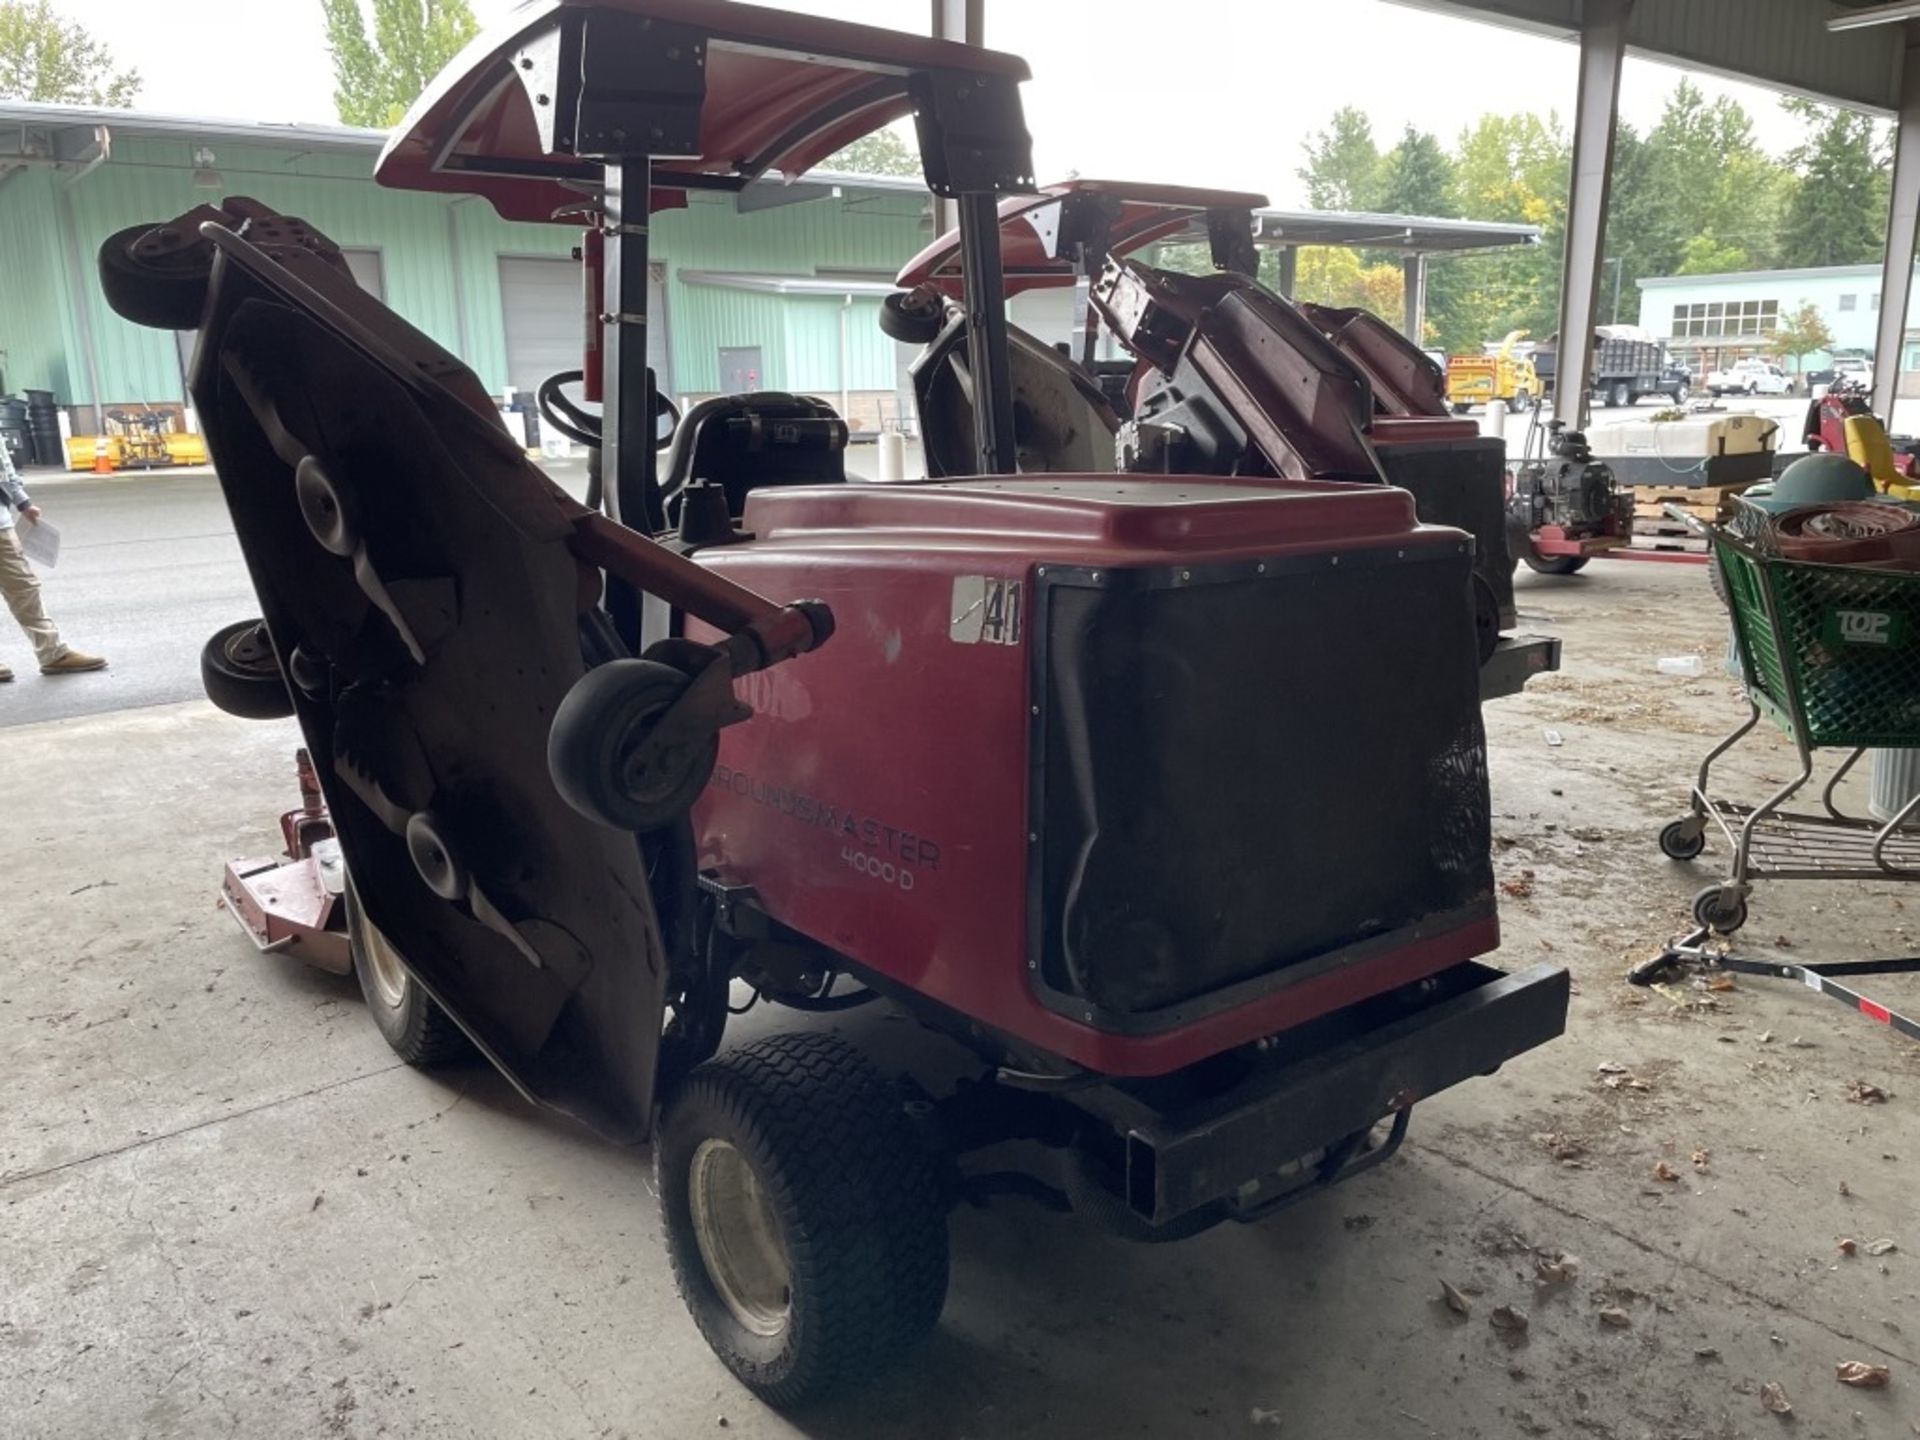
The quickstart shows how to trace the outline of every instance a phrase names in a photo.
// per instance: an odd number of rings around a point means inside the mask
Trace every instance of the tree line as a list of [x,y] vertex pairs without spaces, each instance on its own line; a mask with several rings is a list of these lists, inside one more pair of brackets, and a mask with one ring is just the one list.
[[[1879,260],[1889,207],[1891,155],[1884,129],[1865,116],[1792,97],[1780,103],[1802,126],[1801,140],[1783,157],[1773,158],[1756,142],[1751,115],[1733,98],[1708,99],[1684,78],[1667,98],[1659,121],[1644,133],[1624,122],[1618,128],[1600,315],[1634,324],[1640,311],[1637,281],[1643,277],[1867,263]],[[1540,245],[1435,261],[1430,267],[1426,342],[1449,351],[1472,351],[1516,328],[1541,338],[1555,330],[1571,156],[1570,135],[1556,114],[1486,114],[1462,131],[1451,147],[1411,125],[1393,145],[1382,149],[1364,111],[1344,106],[1306,140],[1299,174],[1313,208],[1529,223],[1543,231]],[[1400,268],[1390,257],[1349,251],[1302,251],[1295,292],[1302,299],[1399,313]]]

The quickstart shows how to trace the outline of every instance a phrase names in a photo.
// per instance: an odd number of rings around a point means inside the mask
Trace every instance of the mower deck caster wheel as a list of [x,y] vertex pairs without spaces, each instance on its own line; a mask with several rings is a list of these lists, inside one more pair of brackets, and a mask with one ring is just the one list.
[[1659,846],[1664,855],[1676,861],[1690,861],[1698,857],[1705,849],[1704,827],[1698,817],[1691,817],[1666,824],[1659,834]]
[[1718,934],[1731,934],[1744,926],[1748,918],[1748,907],[1745,895],[1734,889],[1724,886],[1710,886],[1700,891],[1693,901],[1692,913],[1697,924]]
[[619,659],[596,667],[574,684],[557,708],[548,741],[548,766],[553,783],[566,802],[586,817],[618,829],[647,832],[661,829],[682,817],[707,783],[718,756],[719,734],[697,735],[687,742],[652,752],[648,744],[654,728],[690,686],[690,677],[676,666],[648,660]]
[[211,278],[212,246],[197,235],[174,232],[163,226],[145,224],[118,231],[102,243],[97,256],[102,292],[116,314],[136,324],[157,329],[191,331],[200,328]]
[[1592,557],[1582,555],[1576,556],[1562,555],[1546,557],[1530,551],[1522,557],[1527,566],[1538,574],[1554,576],[1565,576],[1577,573],[1586,567]]
[[909,292],[896,292],[883,298],[879,319],[880,328],[890,338],[904,344],[926,346],[939,337],[945,318],[944,301],[937,291],[924,288]]
[[283,719],[294,714],[293,702],[263,620],[246,620],[223,627],[208,640],[201,653],[201,674],[203,689],[210,701],[223,712],[244,719]]
[[775,1408],[799,1406],[875,1377],[929,1332],[937,1322],[948,1284],[947,1190],[938,1158],[912,1122],[902,1096],[852,1047],[834,1035],[809,1032],[773,1035],[696,1067],[667,1100],[654,1140],[656,1176],[668,1251],[678,1290],[707,1342],[741,1383]]
[[348,939],[355,975],[376,1026],[398,1056],[409,1065],[429,1069],[469,1058],[474,1053],[472,1043],[461,1029],[410,975],[396,948],[365,915],[350,878],[345,891]]

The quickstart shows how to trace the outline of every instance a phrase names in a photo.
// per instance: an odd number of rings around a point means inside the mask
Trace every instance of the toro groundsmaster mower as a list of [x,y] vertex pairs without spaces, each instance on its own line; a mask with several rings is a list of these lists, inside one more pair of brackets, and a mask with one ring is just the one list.
[[[1404,491],[1306,480],[1013,473],[1016,433],[994,220],[998,197],[1033,186],[1015,57],[711,0],[540,1],[471,48],[417,105],[378,166],[385,184],[484,195],[506,217],[586,226],[594,315],[583,372],[600,395],[601,506],[577,504],[524,457],[470,371],[355,286],[334,244],[307,224],[239,199],[114,237],[101,251],[102,281],[120,314],[200,335],[190,381],[263,610],[262,626],[221,632],[208,652],[209,693],[230,710],[297,715],[322,797],[288,822],[289,865],[315,867],[298,925],[343,929],[372,1012],[401,1056],[424,1065],[475,1045],[525,1092],[628,1142],[651,1136],[667,1246],[691,1315],[731,1371],[770,1402],[793,1405],[869,1374],[935,1325],[947,1284],[949,1205],[1019,1191],[1147,1239],[1258,1217],[1381,1162],[1400,1141],[1415,1103],[1550,1039],[1565,1025],[1567,974],[1547,966],[1508,976],[1478,960],[1497,945],[1469,535],[1419,523]],[[911,112],[932,189],[958,202],[965,230],[973,477],[881,486],[843,479],[844,425],[816,400],[736,397],[690,409],[662,450],[645,356],[648,213],[693,188],[736,190],[775,167],[788,174]],[[720,1053],[733,998],[816,1012],[877,1000],[902,1007],[969,1060],[958,1082],[885,1076],[843,1040],[804,1027]],[[1015,1175],[992,1168],[1011,1138],[1041,1158]],[[265,945],[298,926],[248,911]],[[1238,310],[1249,340],[1270,316]]]
[[[1417,347],[1371,312],[1294,303],[1259,284],[1255,233],[1262,195],[1078,178],[1004,201],[997,212],[1006,293],[1078,286],[1086,313],[1077,343],[1062,350],[1009,326],[1017,460],[1022,472],[1110,470],[1139,476],[1211,475],[1397,486],[1413,494],[1420,519],[1472,534],[1483,699],[1516,693],[1530,676],[1559,668],[1559,641],[1501,634],[1516,621],[1509,549],[1505,445],[1449,412],[1443,371]],[[897,340],[926,347],[912,372],[930,474],[961,474],[972,466],[963,241],[957,230],[936,240],[903,268],[883,312],[883,327]],[[1150,266],[1137,257],[1152,246],[1203,243],[1216,273],[1202,278]]]

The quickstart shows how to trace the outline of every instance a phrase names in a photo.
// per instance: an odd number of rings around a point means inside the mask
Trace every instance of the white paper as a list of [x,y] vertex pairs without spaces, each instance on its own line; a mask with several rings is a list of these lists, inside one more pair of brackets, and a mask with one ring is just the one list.
[[44,519],[20,525],[18,536],[22,551],[29,560],[42,567],[50,569],[56,567],[61,547],[60,533],[54,526]]

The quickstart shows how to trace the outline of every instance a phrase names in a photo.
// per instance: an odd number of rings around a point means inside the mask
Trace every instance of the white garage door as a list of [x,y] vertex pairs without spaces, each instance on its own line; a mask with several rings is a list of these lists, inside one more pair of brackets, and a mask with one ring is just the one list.
[[[502,257],[499,261],[509,380],[515,390],[532,392],[552,374],[581,368],[584,313],[581,264],[570,259]],[[649,355],[661,391],[672,393],[667,361],[663,267],[652,266],[649,285]]]

